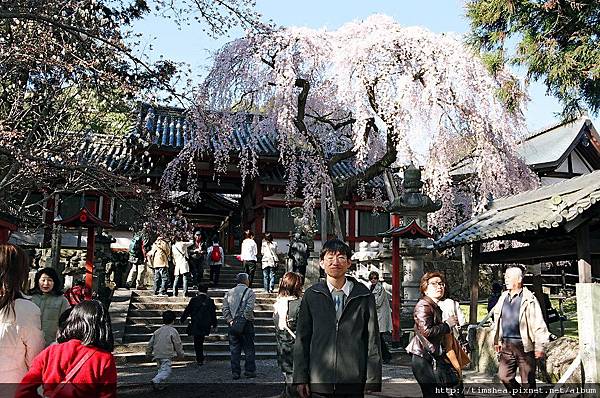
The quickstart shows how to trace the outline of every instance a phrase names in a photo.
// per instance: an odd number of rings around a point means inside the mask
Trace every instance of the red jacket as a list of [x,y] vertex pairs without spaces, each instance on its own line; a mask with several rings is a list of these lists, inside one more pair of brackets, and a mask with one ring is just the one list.
[[64,380],[69,372],[89,350],[95,350],[94,354],[86,361],[70,383],[63,388],[55,398],[66,397],[80,398],[98,397],[109,398],[116,397],[116,386],[117,376],[116,367],[113,355],[109,352],[93,347],[82,345],[80,341],[74,339],[64,343],[50,345],[34,359],[28,373],[23,377],[15,398],[22,398],[39,397],[36,391],[39,385],[44,385],[44,396],[52,397],[52,392],[60,382]]

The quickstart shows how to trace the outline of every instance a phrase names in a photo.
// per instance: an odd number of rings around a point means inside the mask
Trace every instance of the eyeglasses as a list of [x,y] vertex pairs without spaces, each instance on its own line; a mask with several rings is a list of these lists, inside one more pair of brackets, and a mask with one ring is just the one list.
[[445,283],[443,282],[430,282],[432,283],[427,283],[430,285],[436,287],[443,287],[441,288],[445,287]]

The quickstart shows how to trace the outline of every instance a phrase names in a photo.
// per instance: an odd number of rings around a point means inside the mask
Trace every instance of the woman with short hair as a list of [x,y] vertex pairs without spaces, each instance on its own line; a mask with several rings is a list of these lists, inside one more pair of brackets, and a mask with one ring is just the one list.
[[30,293],[32,296],[31,301],[37,305],[41,311],[41,324],[46,346],[48,346],[56,340],[56,333],[57,333],[60,315],[65,311],[71,307],[67,299],[63,296],[62,283],[56,270],[52,268],[43,268],[36,273],[34,281],[34,287]]
[[446,356],[443,347],[443,339],[459,321],[455,315],[449,317],[446,321],[442,321],[442,311],[437,303],[444,297],[446,284],[444,275],[439,272],[428,272],[421,278],[420,289],[422,296],[415,306],[413,316],[415,324],[415,335],[405,350],[412,355],[412,371],[422,391],[423,397],[448,397],[442,386],[437,384],[433,366],[434,360],[446,361]]

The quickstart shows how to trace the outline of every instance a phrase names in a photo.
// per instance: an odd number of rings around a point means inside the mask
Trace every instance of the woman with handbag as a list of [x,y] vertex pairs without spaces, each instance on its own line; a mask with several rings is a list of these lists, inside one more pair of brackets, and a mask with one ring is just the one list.
[[28,398],[39,397],[37,390],[42,385],[45,397],[55,398],[64,397],[80,398],[94,397],[111,398],[116,397],[116,387],[117,375],[115,361],[111,352],[114,347],[114,343],[111,325],[108,312],[99,301],[91,300],[82,302],[74,307],[66,321],[63,329],[58,330],[57,344],[50,345],[34,359],[31,368],[23,378],[16,394],[15,398]]
[[273,236],[269,233],[265,233],[261,248],[262,257],[261,261],[263,276],[263,285],[265,290],[269,293],[273,293],[275,282],[275,272],[278,266],[279,258],[277,254],[277,242],[273,242]]
[[277,358],[285,379],[285,387],[280,397],[284,398],[298,397],[297,390],[292,384],[293,366],[293,351],[296,335],[296,325],[300,307],[302,292],[302,278],[300,274],[290,272],[286,272],[279,283],[278,296],[274,305],[274,312],[273,316],[276,329],[277,351],[278,355]]
[[442,321],[442,312],[437,303],[444,297],[446,284],[444,275],[438,272],[428,272],[421,278],[420,289],[422,296],[415,306],[413,316],[415,324],[414,328],[415,336],[406,348],[407,353],[412,354],[412,371],[422,391],[423,397],[449,397],[444,388],[458,383],[458,375],[447,360],[443,347],[444,336],[450,334],[452,329],[458,322],[456,315],[450,316],[446,321]]
[[254,233],[250,230],[246,230],[244,233],[244,240],[242,241],[240,258],[243,263],[245,273],[249,275],[249,286],[252,287],[257,263],[257,245],[254,239]]

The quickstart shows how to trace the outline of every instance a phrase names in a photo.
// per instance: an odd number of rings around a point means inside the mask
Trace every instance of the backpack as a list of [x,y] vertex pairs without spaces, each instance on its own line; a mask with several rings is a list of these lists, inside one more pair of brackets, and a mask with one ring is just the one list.
[[215,263],[219,263],[220,262],[222,258],[220,249],[219,245],[213,245],[212,251],[210,256],[211,262]]
[[135,234],[137,235],[134,235],[130,242],[129,248],[128,251],[131,257],[141,257],[142,255],[142,236],[139,234]]

